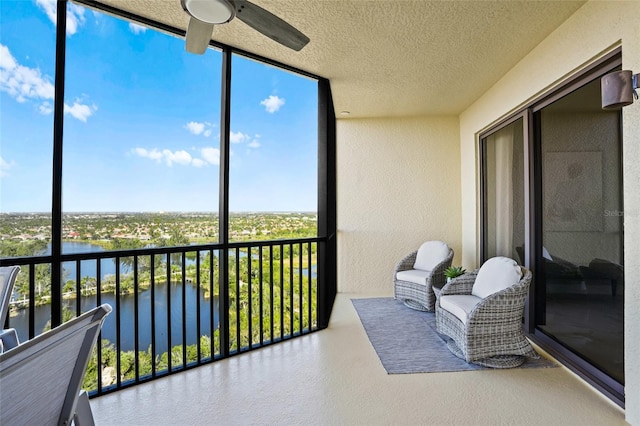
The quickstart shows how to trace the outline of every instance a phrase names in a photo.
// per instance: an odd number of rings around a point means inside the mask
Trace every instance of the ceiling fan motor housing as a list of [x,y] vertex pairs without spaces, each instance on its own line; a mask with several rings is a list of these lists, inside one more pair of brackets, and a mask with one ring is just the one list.
[[200,21],[212,24],[221,24],[231,21],[235,16],[235,7],[230,1],[226,0],[182,0],[184,9],[192,16]]

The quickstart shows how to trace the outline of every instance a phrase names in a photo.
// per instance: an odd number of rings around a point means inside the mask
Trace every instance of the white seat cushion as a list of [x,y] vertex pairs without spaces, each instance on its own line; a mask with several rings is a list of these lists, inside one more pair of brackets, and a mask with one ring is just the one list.
[[414,263],[414,269],[431,271],[448,256],[450,249],[448,245],[441,241],[429,241],[422,244],[417,253],[416,259]]
[[431,276],[431,271],[411,269],[412,270],[406,270],[397,272],[396,277],[398,280],[412,282],[417,284],[421,284],[426,286],[427,279]]
[[475,297],[484,298],[492,294],[507,288],[519,282],[522,277],[522,270],[515,260],[505,257],[495,257],[486,261],[479,270],[471,292]]
[[472,295],[443,295],[439,300],[441,308],[444,309],[453,314],[464,324],[466,324],[468,320],[469,314],[482,299]]

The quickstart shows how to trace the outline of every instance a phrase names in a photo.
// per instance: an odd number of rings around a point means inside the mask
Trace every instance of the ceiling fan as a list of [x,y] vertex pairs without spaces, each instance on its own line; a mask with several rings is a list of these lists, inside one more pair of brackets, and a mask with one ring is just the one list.
[[189,22],[186,34],[186,50],[192,53],[203,54],[209,43],[214,25],[227,23],[236,17],[254,29],[281,44],[296,51],[301,50],[310,40],[307,36],[283,20],[264,9],[246,0],[180,0],[183,8],[190,16]]

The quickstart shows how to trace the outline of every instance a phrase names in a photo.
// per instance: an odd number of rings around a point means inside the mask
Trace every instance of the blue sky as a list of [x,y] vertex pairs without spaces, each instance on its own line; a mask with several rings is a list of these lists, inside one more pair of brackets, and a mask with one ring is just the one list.
[[[69,3],[68,8],[64,127],[63,210],[67,212],[138,211],[218,211],[221,52],[210,49],[202,56],[185,53],[183,40]],[[230,207],[231,211],[317,211],[317,85],[315,81],[234,55],[232,77]],[[55,0],[0,2],[0,212],[48,212],[51,208],[51,179],[55,53]]]

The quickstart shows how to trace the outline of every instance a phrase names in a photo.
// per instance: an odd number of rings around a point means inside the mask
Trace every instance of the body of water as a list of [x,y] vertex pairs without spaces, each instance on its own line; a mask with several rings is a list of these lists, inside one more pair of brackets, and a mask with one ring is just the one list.
[[[167,327],[170,320],[172,346],[181,344],[183,337],[182,287],[178,285],[168,286],[165,284],[156,286],[154,297],[156,354],[168,351],[168,336]],[[200,300],[200,323],[202,335],[211,335],[211,300],[205,298],[202,291],[191,285],[185,285],[185,306],[184,319],[186,326],[186,344],[191,345],[197,343],[197,300]],[[120,295],[120,343],[122,351],[132,351],[135,347],[135,295]],[[140,350],[147,350],[152,341],[151,288],[138,293],[138,341]],[[116,318],[118,314],[115,294],[102,294],[100,303],[108,303],[114,310],[107,316],[102,328],[102,339],[107,339],[115,344],[116,340]],[[10,326],[17,330],[20,341],[28,341],[28,309],[19,311],[18,315],[10,318]],[[50,305],[35,306],[35,333],[40,334],[50,320]],[[97,296],[81,297],[81,309],[84,313],[97,305]],[[219,308],[218,297],[213,298],[213,307],[214,329],[219,326]],[[75,313],[77,300],[64,300],[65,307]],[[168,309],[168,297],[170,297],[170,313]]]

